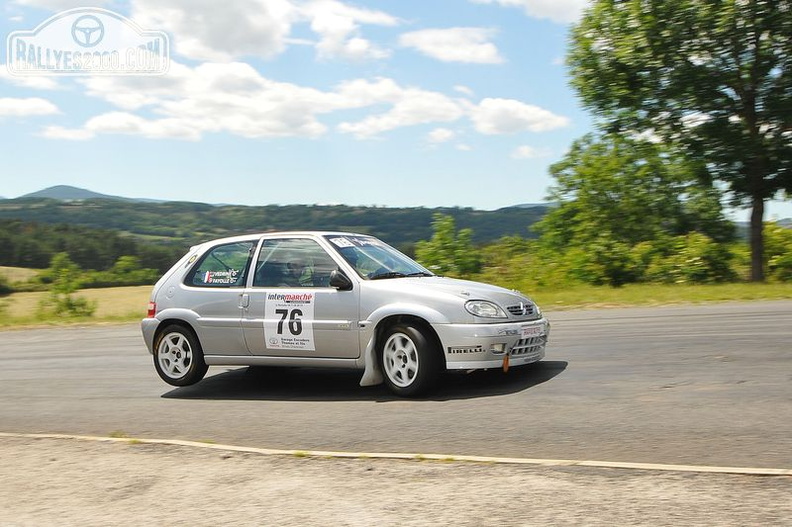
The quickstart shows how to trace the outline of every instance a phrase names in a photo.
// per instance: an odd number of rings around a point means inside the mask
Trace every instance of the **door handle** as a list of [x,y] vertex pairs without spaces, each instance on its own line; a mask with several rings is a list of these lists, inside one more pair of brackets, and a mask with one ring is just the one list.
[[240,296],[239,308],[246,309],[249,307],[250,303],[250,298],[249,294],[243,292]]

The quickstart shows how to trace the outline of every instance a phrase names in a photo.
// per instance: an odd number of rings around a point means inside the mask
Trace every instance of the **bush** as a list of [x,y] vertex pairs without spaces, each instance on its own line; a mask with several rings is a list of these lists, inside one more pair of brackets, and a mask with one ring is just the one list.
[[442,275],[465,277],[480,271],[482,263],[479,251],[474,248],[472,242],[472,229],[462,229],[456,232],[454,218],[448,215],[435,214],[433,224],[434,233],[431,241],[419,241],[416,246],[416,258],[425,267]]
[[81,287],[86,288],[115,287],[124,286],[151,285],[155,283],[161,274],[157,269],[147,268],[142,268],[140,261],[136,256],[121,256],[109,270],[105,271],[89,271],[85,273],[81,279]]
[[767,274],[769,279],[775,281],[792,281],[792,229],[785,228],[775,223],[770,222],[765,224],[765,256],[767,263]]
[[0,274],[0,296],[5,296],[10,294],[14,292],[14,288],[10,284],[8,278],[4,275]]
[[653,255],[645,273],[646,281],[669,283],[711,283],[732,281],[736,279],[736,275],[730,266],[730,262],[733,256],[727,245],[716,242],[704,234],[696,233],[691,233],[687,235],[674,238],[670,252],[661,251]]
[[40,314],[53,314],[57,316],[78,317],[87,317],[92,316],[96,309],[96,303],[85,299],[73,297],[73,293],[77,291],[80,285],[81,269],[69,257],[67,253],[58,253],[52,259],[47,273],[51,280],[50,295],[39,304]]

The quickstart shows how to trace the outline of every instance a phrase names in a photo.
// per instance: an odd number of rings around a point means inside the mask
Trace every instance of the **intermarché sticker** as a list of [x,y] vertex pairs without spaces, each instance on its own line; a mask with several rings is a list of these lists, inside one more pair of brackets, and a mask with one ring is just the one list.
[[266,347],[270,349],[281,349],[314,351],[315,347],[313,331],[315,296],[313,292],[306,292],[299,290],[287,290],[276,293],[270,293],[266,294],[264,327]]

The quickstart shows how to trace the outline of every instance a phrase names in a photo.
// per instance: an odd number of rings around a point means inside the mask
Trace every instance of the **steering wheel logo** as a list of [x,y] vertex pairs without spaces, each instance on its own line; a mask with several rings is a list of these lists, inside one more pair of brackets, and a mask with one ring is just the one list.
[[104,37],[105,31],[104,25],[99,18],[93,15],[83,15],[76,19],[72,25],[71,32],[74,42],[83,47],[93,47],[100,43]]

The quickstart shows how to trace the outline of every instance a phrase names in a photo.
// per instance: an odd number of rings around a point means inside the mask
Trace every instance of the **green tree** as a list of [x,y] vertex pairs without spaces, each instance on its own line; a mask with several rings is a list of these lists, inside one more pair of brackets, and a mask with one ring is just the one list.
[[599,136],[589,135],[575,142],[566,157],[549,168],[557,183],[551,189],[550,199],[558,203],[558,207],[537,224],[543,246],[567,258],[572,278],[585,282],[619,285],[640,279],[645,263],[635,257],[634,247],[643,243],[653,244],[694,231],[718,242],[729,241],[733,236],[733,228],[722,213],[718,194],[693,182],[695,169],[683,158],[654,143],[614,134]]
[[764,201],[792,191],[792,71],[792,0],[596,0],[573,31],[568,58],[573,82],[585,105],[601,119],[601,125],[611,131],[635,133],[650,132],[668,144],[679,145],[690,157],[701,160],[699,177],[725,182],[736,205],[751,206],[751,280],[764,280],[763,251]]
[[416,246],[416,259],[430,269],[439,273],[457,276],[468,276],[479,271],[481,267],[482,257],[474,247],[472,241],[473,233],[471,229],[462,229],[457,233],[453,217],[437,213],[432,224],[434,233],[430,241],[420,241]]

